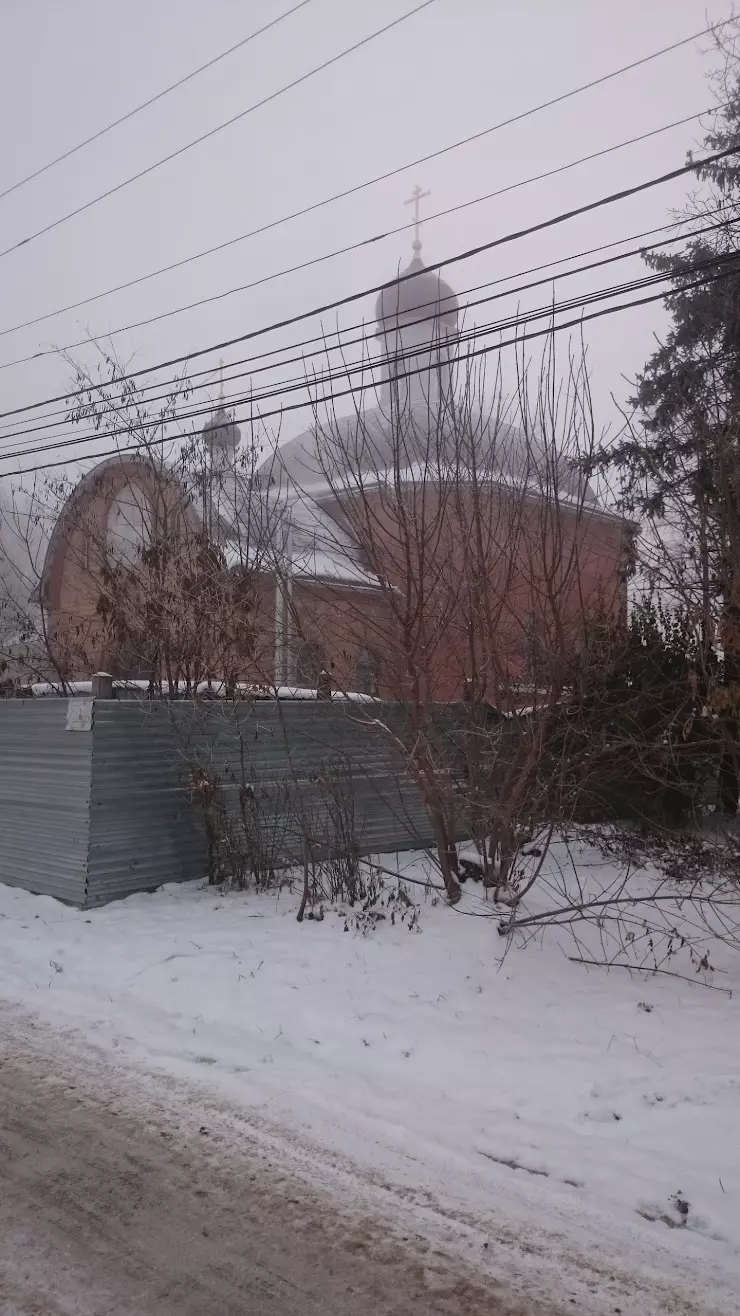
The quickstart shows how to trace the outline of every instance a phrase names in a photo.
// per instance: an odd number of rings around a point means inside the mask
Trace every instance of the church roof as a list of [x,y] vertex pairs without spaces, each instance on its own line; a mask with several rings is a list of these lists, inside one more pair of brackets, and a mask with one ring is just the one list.
[[417,253],[398,279],[386,285],[379,294],[376,301],[377,336],[381,336],[400,325],[427,320],[438,322],[445,332],[454,332],[457,326],[459,305],[455,293],[436,271],[428,271]]
[[223,544],[229,566],[241,565],[268,572],[273,569],[288,570],[294,579],[324,581],[375,589],[381,586],[377,576],[367,569],[356,541],[319,503],[292,485],[259,491],[245,486],[243,504],[237,509],[233,529],[242,529],[242,535]]
[[[259,468],[260,475],[282,485],[286,480],[299,487],[314,492],[317,485],[355,485],[359,470],[371,477],[401,466],[411,473],[423,462],[428,481],[434,468],[463,470],[475,466],[479,478],[521,487],[523,483],[531,486],[533,494],[552,483],[552,456],[542,445],[515,426],[496,418],[488,418],[480,411],[468,418],[466,424],[430,418],[429,409],[422,405],[405,410],[399,422],[380,406],[333,419],[327,426],[309,429],[280,446]],[[591,508],[603,510],[590,484],[583,489],[583,478],[571,464],[563,460],[557,475],[560,494],[583,499]]]

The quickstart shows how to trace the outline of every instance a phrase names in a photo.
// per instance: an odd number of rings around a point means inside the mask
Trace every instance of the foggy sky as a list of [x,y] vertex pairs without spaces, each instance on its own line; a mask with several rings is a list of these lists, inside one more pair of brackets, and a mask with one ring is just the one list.
[[[213,245],[472,133],[705,26],[706,0],[620,0],[619,5],[583,0],[437,0],[431,7],[285,96],[59,228],[0,260],[0,330]],[[394,228],[411,218],[404,202],[416,182],[431,190],[427,215],[711,106],[707,38],[562,104],[309,216],[143,285],[31,329],[0,336],[0,362],[137,321]],[[98,0],[7,0],[0,8],[0,190],[291,6],[289,0],[130,0],[124,5]],[[413,6],[411,0],[313,0],[304,10],[64,163],[0,202],[0,250],[164,155]],[[411,233],[405,233],[115,339],[120,357],[141,366],[240,333],[389,278],[411,255]],[[428,263],[684,163],[686,150],[701,141],[701,126],[692,123],[563,174],[425,225],[423,255]],[[683,180],[450,268],[446,276],[458,290],[659,225],[681,204],[690,185]],[[668,320],[658,305],[586,327],[598,424],[613,425],[633,378]],[[0,411],[65,388],[69,368],[54,356],[0,372]],[[567,282],[568,294],[645,272],[636,260]],[[339,317],[346,324],[373,317],[373,297]],[[728,16],[728,0],[709,0],[709,19]],[[308,412],[285,421],[289,436],[309,423]],[[495,304],[501,315],[516,306],[511,299]],[[91,348],[75,354],[92,361]]]

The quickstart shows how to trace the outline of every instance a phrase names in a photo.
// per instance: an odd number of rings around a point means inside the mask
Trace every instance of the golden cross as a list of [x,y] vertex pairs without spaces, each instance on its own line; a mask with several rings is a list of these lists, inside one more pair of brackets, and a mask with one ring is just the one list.
[[414,206],[414,219],[413,221],[415,233],[413,244],[413,249],[417,256],[421,249],[420,230],[421,221],[419,211],[419,204],[421,200],[432,194],[429,190],[424,192],[418,184],[413,188],[411,197],[406,200],[404,204]]

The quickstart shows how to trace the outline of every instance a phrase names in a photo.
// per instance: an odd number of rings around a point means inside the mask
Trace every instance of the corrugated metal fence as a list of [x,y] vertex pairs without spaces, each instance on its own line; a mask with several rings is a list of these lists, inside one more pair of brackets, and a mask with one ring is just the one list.
[[0,880],[81,905],[85,904],[87,879],[92,757],[92,736],[67,731],[68,700],[0,700]]
[[[403,731],[403,713],[397,705],[260,701],[252,703],[66,699],[0,701],[0,880],[88,907],[171,881],[202,877],[207,871],[207,841],[203,807],[204,788],[215,789],[227,816],[240,825],[258,827],[277,864],[299,861],[306,836],[317,859],[346,842],[348,827],[359,853],[412,849],[433,842],[429,818],[417,788],[405,771],[395,737]],[[439,735],[449,740],[456,772],[461,764],[442,716]]]

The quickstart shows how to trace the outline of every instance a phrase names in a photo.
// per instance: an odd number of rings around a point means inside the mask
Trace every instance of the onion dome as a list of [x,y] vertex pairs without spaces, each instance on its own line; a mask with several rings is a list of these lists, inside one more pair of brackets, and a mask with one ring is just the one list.
[[377,337],[383,336],[397,328],[428,320],[430,327],[429,339],[456,332],[459,306],[457,298],[451,287],[434,271],[427,270],[419,255],[415,254],[409,265],[398,278],[384,287],[378,296],[376,303]]

